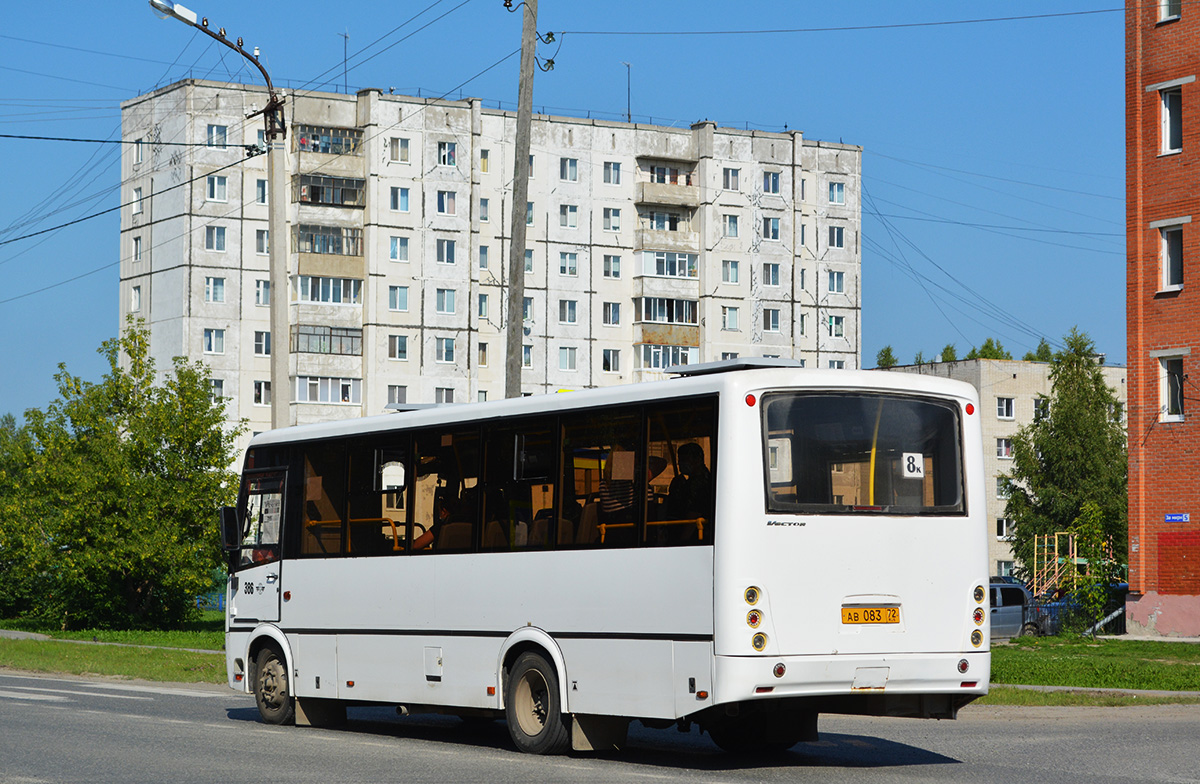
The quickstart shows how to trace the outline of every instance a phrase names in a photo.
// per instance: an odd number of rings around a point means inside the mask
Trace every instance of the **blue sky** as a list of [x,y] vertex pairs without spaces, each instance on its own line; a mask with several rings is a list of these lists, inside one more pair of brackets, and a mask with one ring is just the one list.
[[[568,32],[538,54],[555,60],[554,71],[535,75],[534,110],[621,120],[626,109],[626,66],[631,63],[631,106],[635,121],[684,125],[704,118],[739,127],[802,130],[807,137],[863,145],[863,364],[870,368],[884,343],[905,363],[954,342],[960,354],[994,336],[1018,358],[1044,335],[1054,343],[1074,325],[1090,334],[1113,365],[1125,358],[1123,14],[1113,3],[803,2],[772,0],[754,3],[540,0],[539,31]],[[104,368],[95,348],[118,331],[118,218],[115,212],[29,239],[12,240],[119,204],[118,146],[0,138],[5,187],[0,192],[0,334],[6,336],[0,414],[44,406],[56,395],[53,376],[60,361],[74,374],[97,380]],[[520,13],[508,13],[500,0],[428,0],[343,5],[296,0],[288,4],[193,0],[187,6],[256,47],[277,85],[335,90],[343,88],[343,33],[349,33],[349,89],[394,87],[398,93],[479,97],[511,107],[517,98],[517,56],[481,73],[520,47]],[[144,0],[8,4],[0,37],[0,134],[119,139],[119,102],[180,78],[249,79],[249,72],[236,55],[175,20],[158,20]],[[705,35],[636,35],[632,32],[793,30],[801,32]],[[1049,14],[1062,16],[955,24],[928,24]]]

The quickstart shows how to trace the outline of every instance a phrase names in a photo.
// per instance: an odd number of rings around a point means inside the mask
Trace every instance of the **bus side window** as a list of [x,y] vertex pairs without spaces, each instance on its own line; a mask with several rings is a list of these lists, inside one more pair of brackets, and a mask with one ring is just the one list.
[[[553,418],[542,418],[487,430],[485,438],[483,524],[482,548],[487,551],[547,548],[552,540],[558,519],[555,514],[556,424]],[[564,502],[565,524],[573,526],[578,519],[579,506],[573,502]]]
[[464,429],[456,431],[423,431],[414,436],[413,482],[414,486],[413,533],[412,548],[414,552],[427,550],[461,552],[473,550],[477,537],[481,487],[479,481],[480,443],[478,429]]
[[714,399],[680,405],[675,403],[648,410],[648,469],[652,494],[648,495],[644,543],[655,546],[711,543],[714,508],[714,444],[716,412]]
[[301,514],[301,555],[336,556],[342,554],[344,505],[345,497],[345,452],[344,443],[321,444],[304,450],[304,478]]
[[580,505],[579,521],[575,526],[568,525],[567,514],[559,512],[558,542],[561,546],[624,547],[636,544],[642,519],[643,501],[649,489],[644,448],[640,448],[642,417],[639,409],[632,407],[624,409],[608,409],[601,417],[588,410],[575,411],[572,419],[564,415],[563,434],[563,488],[571,483],[573,492],[563,489],[564,510],[568,501]]
[[400,554],[406,552],[408,537],[406,493],[407,459],[409,451],[407,434],[388,435],[385,439],[352,445],[349,457],[349,487],[347,532],[347,552],[353,556],[366,556]]

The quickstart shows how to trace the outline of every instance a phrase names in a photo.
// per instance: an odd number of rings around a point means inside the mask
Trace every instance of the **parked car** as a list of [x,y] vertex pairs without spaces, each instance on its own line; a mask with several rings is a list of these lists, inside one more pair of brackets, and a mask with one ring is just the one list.
[[990,586],[991,602],[991,635],[993,639],[1015,637],[1024,634],[1037,634],[1039,630],[1036,624],[1029,619],[1028,614],[1033,601],[1032,594],[1022,585],[1005,582],[992,582]]

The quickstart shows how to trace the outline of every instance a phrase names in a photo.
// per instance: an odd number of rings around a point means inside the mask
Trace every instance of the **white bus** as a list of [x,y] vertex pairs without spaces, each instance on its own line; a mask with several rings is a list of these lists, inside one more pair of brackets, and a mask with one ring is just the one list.
[[230,559],[227,630],[228,685],[255,695],[262,718],[270,723],[330,724],[344,719],[346,705],[379,704],[471,717],[504,717],[518,749],[535,753],[620,747],[633,718],[651,727],[698,726],[727,751],[779,750],[816,737],[818,713],[948,718],[988,689],[990,669],[984,481],[977,395],[967,384],[937,378],[874,372],[798,370],[781,361],[732,361],[689,367],[677,378],[606,389],[425,409],[266,432],[254,438],[246,456],[238,506],[223,511],[222,529]]

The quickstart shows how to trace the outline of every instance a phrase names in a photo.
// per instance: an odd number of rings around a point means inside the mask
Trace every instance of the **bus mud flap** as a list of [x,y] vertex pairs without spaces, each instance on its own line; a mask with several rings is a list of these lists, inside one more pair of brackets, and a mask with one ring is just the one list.
[[333,727],[345,725],[346,713],[345,704],[338,700],[302,697],[297,697],[295,708],[295,725],[300,726],[325,727]]
[[572,749],[576,751],[609,751],[621,749],[625,745],[630,719],[620,717],[580,714],[572,714],[572,724],[571,733]]

